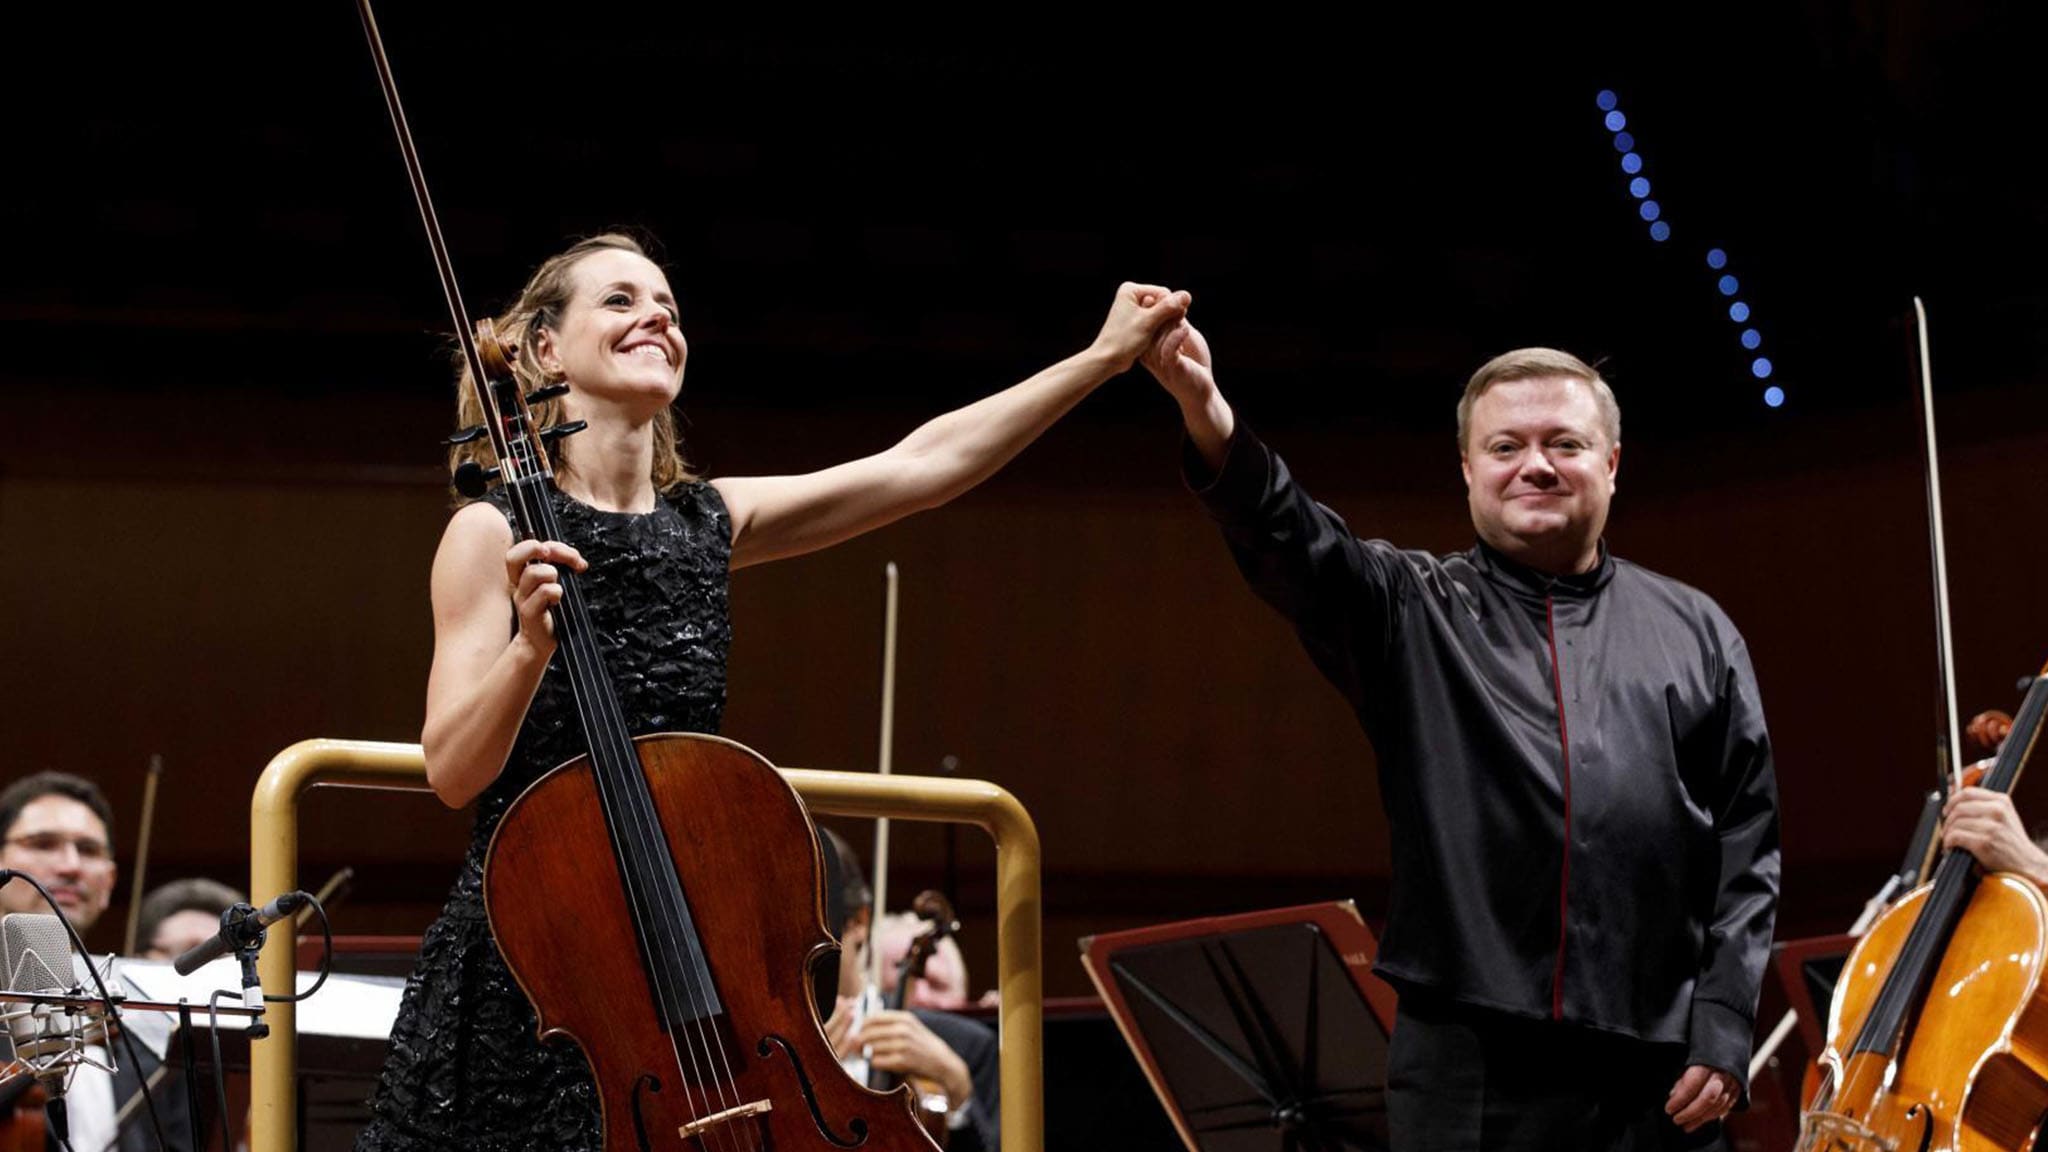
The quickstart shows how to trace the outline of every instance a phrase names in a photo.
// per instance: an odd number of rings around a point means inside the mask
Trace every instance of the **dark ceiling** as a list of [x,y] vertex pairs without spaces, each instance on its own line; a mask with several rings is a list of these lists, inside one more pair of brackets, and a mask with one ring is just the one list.
[[[1448,427],[1448,398],[1477,361],[1513,344],[1553,343],[1606,361],[1635,428],[1677,434],[1903,405],[1911,379],[1901,318],[1916,291],[1931,302],[1942,389],[2011,392],[2019,419],[2038,422],[2048,341],[2038,16],[1978,3],[1805,3],[1672,16],[1490,18],[1462,5],[1436,15],[1314,17],[1252,6],[1085,15],[999,7],[932,19],[811,22],[790,13],[717,28],[663,6],[386,3],[384,33],[472,309],[504,302],[529,267],[570,237],[618,224],[660,237],[693,342],[689,403],[829,412],[875,405],[928,411],[1015,376],[1086,341],[1119,278],[1191,287],[1235,395],[1266,419],[1371,419],[1420,430]],[[319,390],[366,398],[447,386],[435,349],[446,319],[352,6],[325,1],[136,16],[79,6],[50,32],[13,41],[11,174],[0,191],[14,251],[0,306],[15,382],[132,394],[137,389]],[[1720,246],[1790,403],[1771,413],[1705,259]],[[1672,236],[1652,242],[1595,100],[1615,91]],[[1092,406],[1110,414],[1157,399],[1129,388]]]

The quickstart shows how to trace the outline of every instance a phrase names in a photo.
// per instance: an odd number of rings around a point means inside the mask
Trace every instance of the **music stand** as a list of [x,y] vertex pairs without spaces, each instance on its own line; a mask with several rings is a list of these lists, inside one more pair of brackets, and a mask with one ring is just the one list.
[[[369,1119],[366,1101],[388,1050],[388,1034],[401,1000],[402,977],[359,975],[336,970],[318,993],[300,1005],[293,1035],[275,1034],[261,1043],[294,1045],[298,1055],[299,1086],[296,1147],[305,1152],[339,1152],[353,1146],[354,1136]],[[124,975],[134,984],[166,1000],[183,996],[192,1002],[196,1061],[210,1070],[213,1063],[205,1002],[208,991],[237,983],[231,960],[222,958],[200,968],[187,977],[179,977],[168,963],[124,962]],[[242,1112],[251,1043],[242,1021],[223,1016],[219,1033],[221,1066],[213,1072],[226,1077],[232,1115]],[[171,1045],[164,1066],[181,1072],[186,1061],[179,1045]],[[310,987],[316,973],[297,971],[296,986],[301,993]]]
[[1377,945],[1352,902],[1346,901],[1203,919],[1082,939],[1084,965],[1190,1152],[1387,1149],[1384,1099],[1387,1047],[1396,1008],[1395,991],[1370,973]]

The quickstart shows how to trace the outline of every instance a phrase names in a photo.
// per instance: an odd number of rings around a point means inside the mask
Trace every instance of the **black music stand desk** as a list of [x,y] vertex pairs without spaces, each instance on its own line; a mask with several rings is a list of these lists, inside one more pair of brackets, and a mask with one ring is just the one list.
[[1370,973],[1377,943],[1350,901],[1198,920],[1087,938],[1081,941],[1085,966],[1190,1152],[1378,1151],[1388,1147],[1384,1101],[1387,1047],[1396,1004],[1393,990]]

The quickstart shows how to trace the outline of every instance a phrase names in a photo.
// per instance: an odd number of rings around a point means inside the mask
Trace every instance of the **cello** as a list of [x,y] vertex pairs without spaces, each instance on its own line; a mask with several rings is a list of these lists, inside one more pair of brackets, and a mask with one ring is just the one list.
[[[696,734],[630,736],[577,580],[565,571],[552,623],[590,751],[541,777],[511,803],[496,829],[484,864],[484,899],[496,944],[536,1012],[542,1041],[574,1042],[588,1060],[601,1112],[602,1146],[612,1152],[681,1148],[918,1152],[933,1147],[912,1117],[910,1093],[875,1094],[842,1073],[819,1025],[807,970],[836,948],[823,923],[822,866],[813,825],[795,792],[767,760],[731,740]],[[558,540],[549,445],[529,408],[544,395],[524,393],[511,364],[514,355],[488,320],[469,324],[368,0],[357,5],[484,421],[458,439],[488,438],[496,466],[458,471],[457,486],[473,497],[493,480],[503,485],[519,538]]]
[[[2002,873],[1981,877],[1969,853],[1953,848],[1943,853],[1930,881],[1886,910],[1851,952],[1832,1004],[1818,1090],[1802,1115],[1797,1152],[1979,1152],[2030,1149],[2048,1108],[2048,989],[2041,978],[2048,959],[2048,899],[2024,878]],[[2048,669],[2033,679],[2003,747],[1978,786],[2010,793],[2039,735],[2048,709]]]

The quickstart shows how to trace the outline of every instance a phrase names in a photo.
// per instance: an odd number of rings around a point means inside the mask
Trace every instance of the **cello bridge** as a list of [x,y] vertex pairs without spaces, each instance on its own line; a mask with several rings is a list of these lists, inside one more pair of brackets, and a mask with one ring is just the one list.
[[1830,1112],[1808,1111],[1802,1115],[1801,1132],[1794,1152],[1897,1152],[1898,1141],[1881,1136],[1863,1124],[1845,1115]]
[[686,1140],[696,1137],[713,1128],[739,1119],[772,1111],[772,1101],[764,1099],[740,1105],[705,1116],[682,1126],[678,1129],[679,1135]]

